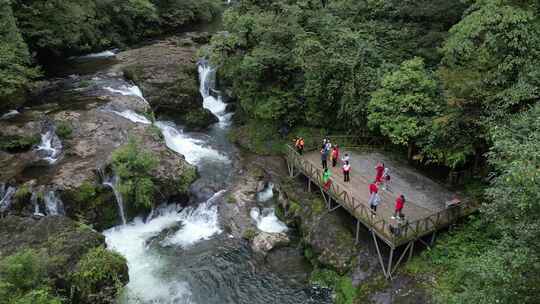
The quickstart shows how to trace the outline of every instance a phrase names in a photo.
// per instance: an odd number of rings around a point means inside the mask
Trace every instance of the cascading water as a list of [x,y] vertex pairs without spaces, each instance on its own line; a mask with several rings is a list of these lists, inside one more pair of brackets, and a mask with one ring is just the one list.
[[5,113],[0,116],[0,120],[6,120],[11,118],[20,114],[20,112],[16,110],[11,110],[6,113]]
[[36,192],[32,192],[30,202],[31,200],[31,203],[34,208],[34,215],[40,216],[44,216],[44,214],[40,212],[40,209],[38,201],[38,193]]
[[57,195],[57,193],[53,190],[48,190],[50,191],[46,191],[43,198],[45,203],[46,211],[47,215],[62,215],[64,214],[63,205],[62,201],[60,199]]
[[7,186],[4,183],[0,189],[0,212],[4,212],[8,210],[11,206],[13,198],[16,192],[16,187],[11,186]]
[[[207,60],[200,60],[198,64],[198,68],[200,81],[200,92],[203,98],[203,107],[209,110],[218,117],[221,126],[223,127],[228,125],[230,120],[231,115],[226,112],[226,105],[223,101],[221,96],[215,88],[216,69],[210,66]],[[212,95],[213,91],[216,95],[217,93],[217,97]]]
[[127,222],[125,217],[124,204],[122,195],[119,191],[117,186],[118,184],[118,178],[115,174],[111,177],[104,177],[103,185],[104,185],[110,188],[113,192],[114,193],[118,208],[118,212],[119,212],[122,223],[124,226]]
[[[257,207],[251,210],[250,213],[251,218],[254,220],[259,230],[270,233],[279,233],[288,231],[288,227],[282,222],[278,218],[275,213],[275,208],[262,208],[262,210]],[[263,190],[257,193],[257,201],[261,203],[265,203],[269,201],[273,198],[273,193],[274,183],[269,182]]]
[[[302,286],[293,287],[293,283],[284,280],[270,272],[257,269],[251,260],[251,252],[243,243],[223,233],[219,221],[217,205],[224,203],[225,191],[231,180],[234,148],[226,138],[228,121],[230,116],[225,113],[225,106],[220,97],[210,96],[215,71],[206,62],[199,65],[201,83],[201,93],[205,101],[203,106],[219,117],[220,122],[206,134],[185,132],[173,123],[160,121],[154,123],[161,130],[167,146],[172,150],[185,156],[188,162],[197,165],[200,176],[192,190],[192,200],[200,197],[200,201],[193,201],[193,206],[178,211],[174,203],[155,210],[152,217],[144,221],[141,216],[126,224],[112,228],[104,232],[108,246],[124,255],[128,262],[130,280],[119,303],[168,304],[223,304],[234,303],[251,304],[274,303],[295,304],[314,303]],[[137,123],[147,123],[142,119],[131,113],[117,114]],[[212,189],[213,195],[199,195],[198,189]]]
[[148,103],[146,99],[144,97],[141,90],[138,86],[134,85],[121,85],[120,87],[116,88],[109,87],[105,87],[104,89],[112,93],[114,93],[126,96],[136,96]]
[[56,162],[60,156],[62,152],[62,143],[58,136],[56,135],[54,127],[50,125],[45,132],[41,134],[41,141],[37,148],[38,155],[43,159],[52,164]]

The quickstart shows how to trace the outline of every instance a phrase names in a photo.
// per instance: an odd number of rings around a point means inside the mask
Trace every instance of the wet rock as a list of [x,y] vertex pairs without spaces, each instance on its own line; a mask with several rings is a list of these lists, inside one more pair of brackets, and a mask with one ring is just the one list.
[[[123,71],[125,76],[140,86],[146,98],[155,112],[168,117],[189,127],[199,129],[205,128],[216,122],[217,118],[209,111],[202,108],[203,100],[199,91],[197,64],[197,46],[189,43],[180,43],[178,37],[172,37],[150,45],[125,51],[116,55],[120,63],[112,67],[112,71]],[[192,40],[203,41],[207,36],[202,33],[192,37],[182,38]]]
[[251,247],[254,252],[259,253],[265,255],[270,251],[276,248],[287,246],[290,242],[289,237],[284,233],[275,233],[259,232],[254,238],[251,243]]

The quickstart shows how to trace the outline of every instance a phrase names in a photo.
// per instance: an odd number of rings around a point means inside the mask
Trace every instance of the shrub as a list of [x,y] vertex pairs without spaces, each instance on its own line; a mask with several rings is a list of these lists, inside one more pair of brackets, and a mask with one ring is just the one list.
[[72,135],[73,131],[71,124],[68,122],[64,122],[64,121],[56,124],[56,128],[55,131],[58,136],[62,139],[70,139]]
[[252,240],[256,237],[257,233],[255,230],[251,229],[246,229],[243,234],[242,237],[247,240]]
[[157,159],[149,152],[139,147],[138,141],[130,137],[129,143],[114,151],[112,155],[112,161],[113,167],[120,180],[118,187],[124,198],[128,199],[128,201],[132,201],[136,206],[141,207],[150,208],[153,202],[154,190],[154,184],[149,174],[157,165]]
[[128,281],[127,272],[127,263],[124,257],[117,253],[108,250],[103,247],[96,247],[85,254],[77,264],[75,272],[71,275],[72,291],[72,296],[83,299],[88,302],[101,300],[116,295],[106,294],[111,291],[102,287],[112,285],[116,286],[116,292]]
[[40,142],[40,138],[38,135],[30,136],[9,135],[5,136],[0,136],[0,150],[12,153],[24,152],[32,148],[32,147]]

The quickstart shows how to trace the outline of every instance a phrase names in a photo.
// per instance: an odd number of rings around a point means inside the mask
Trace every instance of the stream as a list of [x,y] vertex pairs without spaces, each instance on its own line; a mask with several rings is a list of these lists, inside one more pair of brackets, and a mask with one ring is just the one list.
[[[225,105],[214,87],[215,70],[205,61],[200,61],[198,65],[200,78],[200,91],[204,100],[204,107],[213,112],[220,120],[206,132],[187,132],[172,122],[158,120],[155,124],[163,133],[166,145],[172,150],[186,156],[187,161],[197,166],[200,177],[191,187],[191,206],[179,210],[174,202],[165,202],[152,213],[152,218],[145,221],[141,216],[124,225],[119,225],[104,232],[108,247],[121,253],[128,261],[130,281],[120,299],[119,303],[168,303],[172,304],[191,303],[207,304],[238,303],[254,304],[261,303],[324,303],[317,296],[317,292],[306,283],[292,280],[284,273],[276,273],[255,258],[246,242],[224,232],[221,226],[217,208],[218,204],[225,203],[225,195],[234,176],[233,168],[236,155],[234,147],[226,138],[232,115],[225,112]],[[273,209],[265,209],[262,214],[253,214],[255,220],[259,220],[261,227],[283,231],[287,229],[275,216]],[[150,124],[146,118],[133,112],[126,111],[114,113],[137,123]],[[267,201],[271,195],[271,189],[259,195]],[[139,94],[138,88],[128,88],[124,93]]]

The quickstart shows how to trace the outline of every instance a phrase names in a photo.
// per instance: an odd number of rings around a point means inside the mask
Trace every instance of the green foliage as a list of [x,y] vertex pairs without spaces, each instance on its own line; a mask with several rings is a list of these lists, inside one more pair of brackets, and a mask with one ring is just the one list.
[[16,23],[10,4],[10,0],[0,0],[0,6],[2,9],[0,12],[0,110],[6,110],[10,108],[15,108],[21,105],[24,98],[24,90],[31,79],[38,76],[37,70],[31,67],[32,60],[28,48],[21,35]]
[[115,172],[118,176],[120,181],[118,186],[120,191],[125,199],[139,207],[148,208],[152,206],[154,194],[154,184],[149,173],[157,166],[157,159],[153,156],[151,152],[146,151],[140,147],[139,143],[135,139],[130,138],[129,142],[125,145],[114,151],[112,155],[112,164]]
[[109,285],[111,281],[117,286],[122,286],[126,281],[127,270],[125,258],[119,254],[108,250],[103,247],[96,247],[90,251],[79,260],[75,271],[71,276],[71,280],[73,284],[73,290],[78,296],[87,299],[99,299],[102,287]]
[[333,289],[336,295],[334,303],[339,304],[353,304],[357,296],[358,290],[352,286],[352,280],[347,276],[341,276],[335,272],[331,270],[327,269],[315,269],[312,273],[310,279],[311,284],[314,284],[319,286]]
[[383,77],[381,87],[373,93],[373,97],[369,105],[369,117],[368,115],[369,126],[373,129],[379,129],[382,134],[389,137],[394,144],[407,145],[414,143],[420,137],[427,133],[431,124],[431,118],[437,113],[438,107],[436,94],[437,84],[430,76],[425,69],[422,58],[415,58],[411,60],[403,62],[398,70]]
[[61,304],[60,299],[51,295],[49,284],[47,280],[47,257],[32,250],[25,250],[7,257],[0,261],[0,304]]
[[56,134],[62,139],[70,139],[72,135],[73,132],[72,125],[68,122],[63,121],[56,124],[55,129]]
[[242,236],[242,238],[246,239],[251,241],[252,240],[256,237],[257,233],[254,229],[251,229],[249,228],[245,230]]
[[15,199],[19,201],[27,199],[31,194],[31,190],[29,185],[28,184],[24,184],[18,188],[14,195]]
[[12,153],[24,152],[32,148],[32,147],[40,142],[40,138],[38,135],[32,136],[28,136],[10,135],[6,136],[0,135],[0,150]]
[[175,30],[184,25],[196,22],[207,22],[213,19],[220,11],[220,1],[216,0],[151,0],[157,9],[159,16],[159,22],[161,27],[166,31]]

